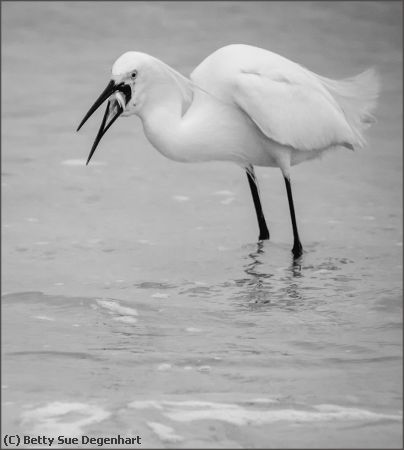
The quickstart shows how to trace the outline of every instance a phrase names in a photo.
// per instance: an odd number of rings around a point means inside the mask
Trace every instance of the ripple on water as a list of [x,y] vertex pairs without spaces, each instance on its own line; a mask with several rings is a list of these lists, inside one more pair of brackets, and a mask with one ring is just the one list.
[[277,401],[262,398],[238,403],[220,403],[196,400],[176,401],[164,401],[150,400],[134,401],[129,404],[129,408],[142,410],[152,409],[157,410],[165,417],[178,422],[190,422],[204,420],[217,420],[240,426],[260,425],[277,422],[316,422],[339,421],[343,422],[364,421],[376,422],[383,420],[402,421],[402,412],[395,414],[376,413],[365,409],[353,408],[330,404],[322,404],[310,406],[299,404],[284,406]]
[[108,418],[111,414],[99,406],[76,402],[52,402],[40,407],[31,409],[22,413],[21,418],[21,422],[24,429],[36,434],[53,436],[57,435],[76,436],[83,434],[84,427],[100,422]]
[[22,357],[30,357],[37,360],[39,358],[53,360],[56,358],[59,359],[71,359],[78,360],[99,361],[103,360],[102,358],[90,353],[83,352],[61,351],[44,350],[42,351],[21,351],[9,352],[5,353],[9,356]]
[[134,286],[140,289],[172,289],[177,287],[176,285],[165,282],[144,281],[136,284],[134,284]]
[[114,300],[101,300],[96,300],[97,305],[104,309],[113,316],[113,320],[119,322],[127,324],[133,324],[137,323],[137,318],[134,316],[138,316],[138,312],[132,307],[123,306],[118,302]]
[[161,423],[155,422],[146,422],[147,426],[156,434],[161,441],[170,443],[174,443],[183,441],[185,439],[181,435],[177,434],[173,428],[167,425]]
[[169,294],[163,293],[155,293],[150,296],[153,298],[169,298]]

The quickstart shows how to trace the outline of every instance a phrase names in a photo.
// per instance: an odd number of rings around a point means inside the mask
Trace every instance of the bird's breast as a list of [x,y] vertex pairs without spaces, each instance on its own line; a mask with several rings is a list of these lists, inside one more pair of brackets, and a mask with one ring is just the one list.
[[183,117],[181,110],[173,105],[161,105],[141,117],[143,122],[145,134],[153,146],[166,157],[175,161],[186,162],[231,161],[243,166],[250,164],[259,165],[274,165],[270,154],[267,150],[268,140],[250,119],[234,104],[221,101],[205,92],[201,91],[196,91],[191,105]]
[[221,102],[205,94],[197,96],[187,114],[182,118],[181,129],[183,149],[189,161],[208,161],[213,160],[232,161],[239,164],[252,163],[251,159],[262,159],[266,155],[263,148],[265,138],[246,115],[234,105]]

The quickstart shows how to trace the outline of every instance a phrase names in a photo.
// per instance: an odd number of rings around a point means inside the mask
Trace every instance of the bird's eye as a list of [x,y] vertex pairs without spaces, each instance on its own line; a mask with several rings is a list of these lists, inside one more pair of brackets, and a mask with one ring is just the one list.
[[136,70],[131,73],[131,78],[134,79],[137,77],[137,71]]

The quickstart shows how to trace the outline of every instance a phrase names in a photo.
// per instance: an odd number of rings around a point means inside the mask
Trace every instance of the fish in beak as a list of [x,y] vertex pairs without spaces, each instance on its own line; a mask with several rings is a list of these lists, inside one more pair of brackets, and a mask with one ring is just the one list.
[[115,93],[114,97],[108,101],[101,125],[94,142],[87,160],[86,165],[89,163],[101,139],[106,132],[123,112],[127,103],[128,103],[131,97],[131,90],[130,86],[124,83],[116,84],[112,79],[105,89],[84,117],[77,129],[78,132],[80,129],[92,114],[108,99]]

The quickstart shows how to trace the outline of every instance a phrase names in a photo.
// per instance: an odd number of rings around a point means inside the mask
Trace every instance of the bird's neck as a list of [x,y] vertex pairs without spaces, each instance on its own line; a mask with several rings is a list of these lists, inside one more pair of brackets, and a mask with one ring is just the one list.
[[142,120],[145,133],[148,139],[155,148],[167,158],[178,161],[187,161],[183,150],[184,143],[181,136],[182,126],[181,128],[182,121],[183,105],[180,97],[174,92],[169,93],[165,92],[163,96],[152,100],[146,104],[139,115]]

